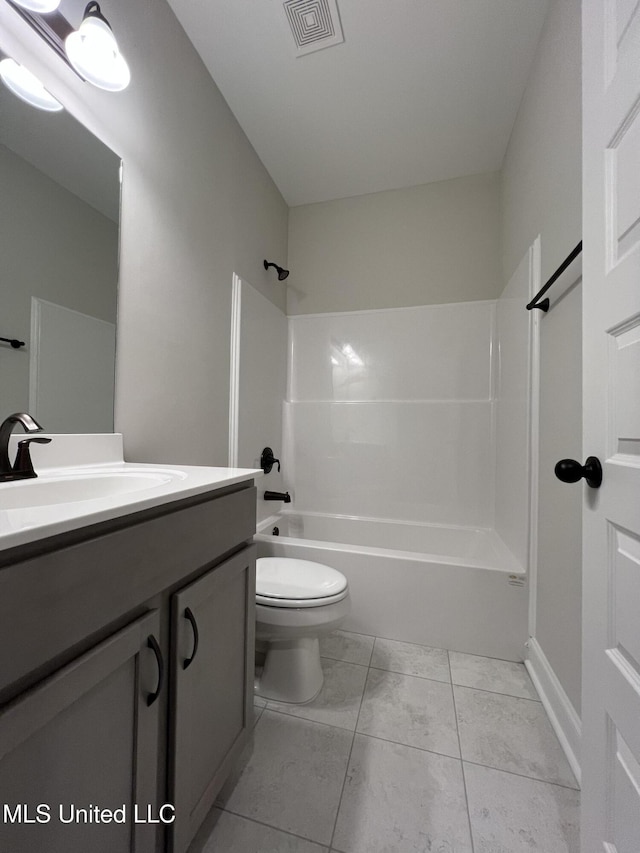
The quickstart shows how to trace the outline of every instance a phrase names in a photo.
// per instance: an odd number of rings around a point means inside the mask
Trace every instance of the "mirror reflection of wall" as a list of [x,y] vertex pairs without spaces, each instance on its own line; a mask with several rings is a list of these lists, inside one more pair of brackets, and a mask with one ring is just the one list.
[[15,411],[30,411],[48,432],[112,432],[116,310],[117,294],[120,185],[120,159],[66,112],[46,113],[25,104],[0,84],[0,336],[25,341],[26,345],[18,350],[0,343],[0,419]]

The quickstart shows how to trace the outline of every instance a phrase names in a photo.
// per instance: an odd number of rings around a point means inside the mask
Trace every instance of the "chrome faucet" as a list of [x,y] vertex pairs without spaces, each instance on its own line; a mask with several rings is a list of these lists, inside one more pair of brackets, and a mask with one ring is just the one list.
[[44,438],[31,438],[19,442],[17,455],[13,467],[10,461],[8,449],[10,437],[16,425],[20,424],[27,433],[41,432],[43,428],[33,417],[26,413],[14,413],[6,418],[0,426],[0,482],[36,477],[30,457],[29,446],[31,442],[44,443],[49,443],[52,439]]

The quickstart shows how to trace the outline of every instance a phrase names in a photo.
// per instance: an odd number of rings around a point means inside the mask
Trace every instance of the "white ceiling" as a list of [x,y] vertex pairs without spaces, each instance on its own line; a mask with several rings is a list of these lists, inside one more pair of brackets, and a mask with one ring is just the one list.
[[500,169],[547,9],[548,0],[338,0],[345,43],[298,58],[281,0],[169,0],[170,4],[272,178],[290,206],[415,185]]

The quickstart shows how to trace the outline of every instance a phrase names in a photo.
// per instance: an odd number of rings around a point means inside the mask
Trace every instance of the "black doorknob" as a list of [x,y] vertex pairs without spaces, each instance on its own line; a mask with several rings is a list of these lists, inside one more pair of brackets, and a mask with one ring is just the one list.
[[602,481],[602,468],[598,459],[593,456],[589,456],[583,466],[578,461],[570,459],[563,459],[558,462],[555,467],[555,474],[557,478],[566,483],[575,483],[584,478],[588,486],[592,488],[599,488]]

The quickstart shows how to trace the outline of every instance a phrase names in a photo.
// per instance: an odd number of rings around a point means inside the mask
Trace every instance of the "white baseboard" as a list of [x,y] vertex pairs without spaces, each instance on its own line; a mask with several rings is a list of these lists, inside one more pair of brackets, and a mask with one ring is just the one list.
[[530,636],[528,643],[528,657],[525,664],[542,702],[578,783],[581,782],[580,752],[581,740],[581,721],[537,640]]

